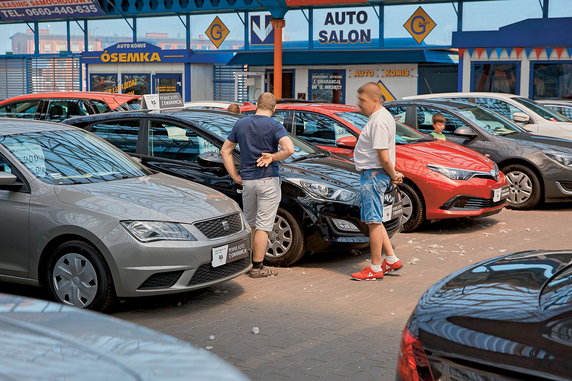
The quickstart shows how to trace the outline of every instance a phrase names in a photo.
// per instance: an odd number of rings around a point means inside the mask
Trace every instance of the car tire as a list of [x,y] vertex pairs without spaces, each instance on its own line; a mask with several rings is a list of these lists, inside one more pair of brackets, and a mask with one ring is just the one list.
[[539,203],[542,194],[540,182],[536,174],[529,167],[519,164],[511,164],[501,168],[506,177],[510,188],[508,201],[509,203],[508,208],[519,210],[525,210],[533,208]]
[[45,281],[52,296],[58,302],[76,307],[102,311],[110,309],[114,303],[116,299],[112,277],[102,256],[94,247],[82,241],[68,241],[56,247],[48,261],[45,271]]
[[406,183],[398,184],[401,193],[403,205],[402,225],[402,232],[412,232],[419,228],[424,223],[425,207],[422,199],[422,195],[413,187]]
[[269,244],[267,252],[265,256],[265,263],[271,266],[289,266],[299,261],[305,253],[304,238],[300,224],[296,218],[289,212],[283,208],[279,208],[277,214],[273,228],[269,235]]

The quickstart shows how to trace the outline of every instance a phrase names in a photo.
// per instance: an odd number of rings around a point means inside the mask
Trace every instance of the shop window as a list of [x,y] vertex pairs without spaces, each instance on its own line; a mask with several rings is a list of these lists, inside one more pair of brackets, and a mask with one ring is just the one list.
[[515,94],[517,91],[518,65],[515,63],[500,63],[496,64],[484,63],[473,63],[473,76],[472,91],[481,92],[495,92]]
[[36,111],[39,105],[40,100],[27,100],[21,101],[12,102],[6,105],[0,106],[0,117],[12,117],[28,119],[34,119]]
[[426,133],[432,132],[434,129],[432,125],[432,119],[434,115],[439,113],[443,115],[446,119],[445,130],[442,132],[445,134],[451,134],[459,127],[466,126],[467,124],[456,116],[450,113],[436,108],[428,107],[417,107],[417,125],[419,130]]
[[532,72],[533,80],[533,99],[554,98],[568,98],[572,97],[572,62],[566,63],[537,63],[533,64]]
[[311,113],[300,112],[296,112],[294,118],[294,129],[297,135],[314,144],[335,145],[337,140],[343,137],[352,135],[345,127],[331,118],[323,115]]
[[123,121],[113,121],[106,123],[98,123],[91,126],[88,130],[98,136],[104,139],[123,151],[130,153],[135,153],[136,151],[139,129],[140,120],[127,120]]
[[53,121],[61,121],[65,119],[78,116],[82,116],[89,115],[90,113],[86,105],[83,101],[79,100],[51,100],[48,107],[46,119]]
[[151,93],[150,84],[150,74],[123,74],[122,77],[122,86],[121,84],[122,93],[127,94],[142,95]]
[[118,92],[117,85],[117,74],[90,74],[90,91],[111,92]]
[[199,136],[193,131],[188,128],[179,126],[173,124],[156,121],[153,121],[149,130],[149,154],[154,156],[172,160],[177,160],[194,163],[197,163],[197,157],[201,154],[208,152],[218,152],[219,148],[214,145],[209,141]]
[[322,101],[330,103],[336,103],[341,104],[345,103],[344,95],[345,93],[345,70],[310,70],[309,74],[310,90],[309,99],[315,101]]

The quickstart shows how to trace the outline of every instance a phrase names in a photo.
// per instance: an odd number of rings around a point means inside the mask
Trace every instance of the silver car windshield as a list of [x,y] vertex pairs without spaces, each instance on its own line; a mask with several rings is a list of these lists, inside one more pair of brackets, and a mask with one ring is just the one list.
[[145,176],[152,173],[132,160],[125,154],[100,138],[80,130],[63,130],[29,133],[4,136],[0,136],[0,143],[11,153],[31,172],[42,181],[54,184],[79,184],[101,182],[127,178]]
[[478,126],[488,132],[494,135],[507,135],[517,133],[522,133],[526,131],[500,115],[478,107],[468,107],[457,110],[461,114],[472,121]]
[[570,122],[570,120],[563,115],[556,111],[552,110],[526,98],[515,97],[511,98],[523,105],[527,107],[534,112],[546,120],[552,121],[565,122]]

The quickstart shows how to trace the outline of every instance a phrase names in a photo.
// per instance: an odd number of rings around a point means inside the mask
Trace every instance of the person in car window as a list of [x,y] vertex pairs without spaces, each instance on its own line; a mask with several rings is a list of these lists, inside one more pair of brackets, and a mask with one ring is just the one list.
[[[381,105],[382,99],[381,88],[375,83],[371,82],[364,85],[358,89],[358,106],[361,112],[369,118],[360,135],[354,153],[354,162],[357,170],[361,171],[360,182],[360,216],[362,221],[368,225],[370,242],[371,264],[358,272],[351,275],[354,280],[381,280],[386,272],[398,270],[403,266],[400,260],[396,257],[389,237],[383,223],[383,204],[384,194],[390,183],[398,184],[403,182],[403,174],[395,170],[395,150],[396,124],[392,115]],[[382,253],[385,253],[385,257],[382,261]]]
[[[237,184],[242,184],[243,190],[242,196],[244,212],[248,223],[253,231],[253,267],[249,274],[252,278],[259,278],[278,275],[276,271],[269,270],[262,265],[267,249],[269,232],[272,231],[281,197],[278,162],[284,160],[294,153],[294,146],[286,130],[282,124],[272,118],[276,104],[276,99],[272,93],[263,93],[258,97],[256,113],[238,120],[228,136],[221,149],[221,155],[228,173]],[[232,153],[238,143],[240,147],[240,176],[236,170]]]
[[446,118],[440,113],[438,113],[432,116],[432,126],[434,130],[434,131],[430,133],[434,138],[441,140],[446,140],[446,136],[443,133],[446,123]]

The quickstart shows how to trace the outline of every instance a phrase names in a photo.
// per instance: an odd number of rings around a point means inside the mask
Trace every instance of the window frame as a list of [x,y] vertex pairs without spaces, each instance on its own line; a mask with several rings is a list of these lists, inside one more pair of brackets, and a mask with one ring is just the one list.
[[[521,61],[514,61],[508,60],[510,61],[471,61],[471,68],[470,72],[471,76],[470,81],[470,86],[471,92],[477,92],[475,89],[475,65],[482,65],[489,64],[493,65],[510,64],[516,64],[515,71],[516,80],[515,87],[515,93],[518,93],[520,89],[521,79]],[[477,91],[479,92],[493,92],[495,91]],[[505,94],[510,94],[509,92]]]
[[118,147],[115,147],[121,150],[125,153],[129,155],[140,155],[143,142],[143,125],[144,119],[131,117],[121,117],[116,119],[104,119],[92,122],[87,127],[86,125],[85,130],[97,136],[111,144],[115,146],[113,143],[106,139],[105,139],[93,132],[93,127],[98,124],[103,124],[107,123],[112,124],[116,124],[123,121],[135,121],[139,122],[137,138],[135,149],[135,152],[129,152],[125,151]]

